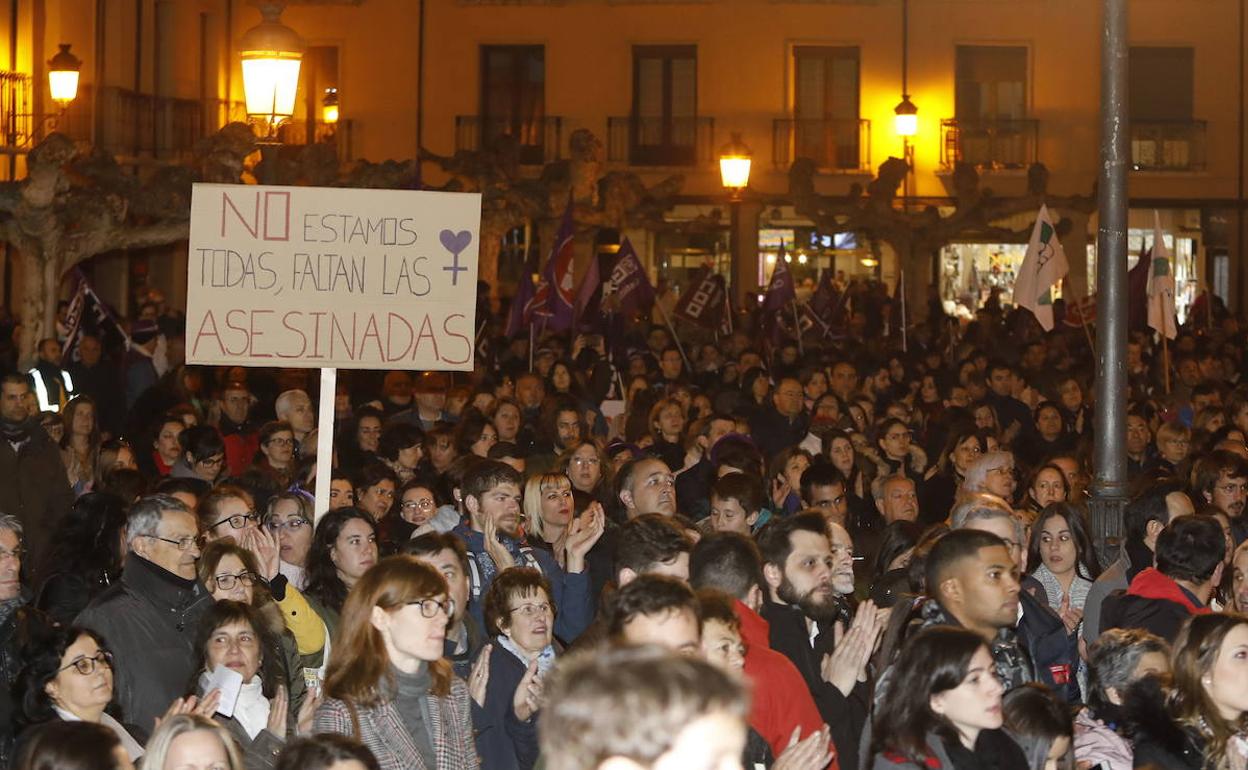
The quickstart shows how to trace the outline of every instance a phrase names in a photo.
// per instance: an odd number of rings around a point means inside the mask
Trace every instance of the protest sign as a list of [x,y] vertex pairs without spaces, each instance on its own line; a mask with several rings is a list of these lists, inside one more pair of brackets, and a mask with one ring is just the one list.
[[196,184],[193,193],[188,266],[187,361],[196,364],[373,369],[473,370],[477,270],[481,198],[479,194],[389,190]]

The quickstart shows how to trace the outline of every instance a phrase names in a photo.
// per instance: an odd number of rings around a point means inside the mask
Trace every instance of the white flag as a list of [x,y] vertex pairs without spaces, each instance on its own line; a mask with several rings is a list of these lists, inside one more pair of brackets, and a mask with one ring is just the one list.
[[1068,274],[1067,259],[1046,206],[1042,206],[1037,217],[1023,262],[1018,271],[1013,292],[1014,303],[1031,311],[1045,331],[1050,331],[1054,326],[1052,287]]
[[1165,244],[1160,222],[1159,212],[1154,211],[1155,221],[1147,287],[1148,303],[1148,326],[1169,339],[1177,338],[1177,325],[1175,299],[1176,284],[1174,278],[1171,255]]

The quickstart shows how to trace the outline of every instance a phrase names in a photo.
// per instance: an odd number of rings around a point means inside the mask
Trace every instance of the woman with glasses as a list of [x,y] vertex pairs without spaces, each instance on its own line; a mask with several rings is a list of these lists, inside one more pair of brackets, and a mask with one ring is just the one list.
[[343,607],[336,647],[325,685],[326,699],[315,715],[314,732],[343,734],[356,738],[375,755],[381,770],[433,770],[437,768],[476,770],[480,765],[474,743],[467,684],[452,674],[450,663],[443,658],[447,622],[454,610],[445,580],[436,569],[409,556],[391,556],[359,578]]
[[609,458],[596,442],[590,439],[583,439],[569,447],[555,462],[555,468],[563,473],[570,479],[573,489],[589,495],[599,502],[605,505],[611,501],[612,477],[612,465]]
[[259,445],[252,467],[274,483],[277,488],[282,489],[289,487],[293,478],[297,463],[295,459],[295,440],[293,428],[288,422],[272,421],[262,426],[259,433]]
[[549,583],[538,570],[526,567],[506,569],[491,583],[483,602],[486,625],[494,640],[481,653],[470,677],[473,698],[480,708],[474,710],[478,752],[484,767],[502,770],[530,770],[536,761],[539,702],[542,680],[554,666],[557,654],[553,632],[555,608]]
[[405,526],[390,539],[395,543],[401,543],[427,532],[449,532],[460,523],[461,516],[454,507],[438,506],[433,484],[421,478],[410,480],[400,491],[398,508],[399,518]]
[[199,496],[205,496],[221,475],[225,464],[225,444],[216,428],[209,426],[195,426],[180,432],[178,440],[182,455],[171,470],[170,477],[192,479],[196,481]]
[[255,509],[252,494],[241,487],[230,484],[222,484],[215,487],[207,494],[200,499],[197,511],[201,531],[206,542],[222,539],[229,539],[242,544],[243,540],[258,530],[260,523],[259,515]]
[[276,538],[279,548],[279,570],[295,588],[303,590],[307,582],[307,564],[313,537],[313,497],[302,489],[282,493],[270,499],[264,522],[265,528]]
[[26,658],[16,685],[20,708],[20,724],[27,729],[55,721],[80,721],[102,725],[114,733],[131,761],[137,761],[143,754],[143,746],[133,735],[144,735],[140,730],[124,725],[106,711],[113,700],[113,658],[100,637],[90,630],[75,626],[51,628],[27,649]]
[[326,638],[325,625],[304,596],[276,571],[273,555],[274,547],[258,549],[269,557],[262,562],[250,551],[224,539],[207,544],[197,565],[200,579],[216,601],[237,601],[256,608],[273,638],[281,643],[271,651],[282,664],[292,703],[300,702],[306,687],[303,677],[304,668],[315,668],[322,664]]
[[273,767],[287,736],[310,733],[313,715],[318,704],[316,697],[303,698],[299,703],[289,697],[281,660],[272,652],[280,647],[257,611],[247,604],[226,600],[217,602],[201,620],[195,648],[199,656],[197,693],[201,698],[209,694],[215,672],[223,667],[241,676],[241,687],[229,716],[217,711],[212,718],[225,728],[243,750],[244,765],[249,770],[267,770]]

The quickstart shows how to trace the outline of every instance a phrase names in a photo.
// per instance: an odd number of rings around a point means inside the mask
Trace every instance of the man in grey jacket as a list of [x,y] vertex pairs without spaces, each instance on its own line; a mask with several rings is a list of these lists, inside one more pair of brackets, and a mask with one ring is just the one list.
[[196,577],[196,561],[200,555],[197,519],[183,503],[168,495],[155,494],[141,499],[131,509],[127,524],[129,549],[122,578],[89,604],[75,622],[101,634],[115,658],[115,694],[126,721],[149,730],[175,699],[185,694],[197,657],[193,646],[200,620],[212,604],[212,597]]

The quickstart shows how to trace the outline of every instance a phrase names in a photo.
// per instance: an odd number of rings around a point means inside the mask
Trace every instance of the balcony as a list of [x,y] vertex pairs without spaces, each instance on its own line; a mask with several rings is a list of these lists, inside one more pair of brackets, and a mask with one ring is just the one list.
[[968,163],[982,170],[1000,170],[1023,169],[1038,161],[1038,121],[1029,119],[1005,120],[963,120],[954,118],[941,121],[941,163],[944,168],[951,169],[958,163]]
[[608,117],[608,161],[639,166],[710,166],[715,160],[714,133],[714,119],[709,117],[667,118],[659,117]]
[[514,138],[519,144],[520,164],[525,165],[539,165],[562,159],[562,117],[548,117],[524,121],[515,121],[509,118],[488,118],[480,116],[456,116],[456,151],[477,151],[490,148],[505,137]]
[[180,162],[190,157],[196,144],[204,135],[204,108],[199,100],[153,96],[115,87],[104,87],[99,90],[98,109],[100,113],[96,146],[125,159],[150,158]]
[[828,172],[870,172],[870,121],[863,119],[803,119],[781,118],[773,120],[773,164],[778,169],[787,170],[795,159],[804,158],[814,161],[818,170]]
[[320,121],[311,122],[307,121],[289,120],[282,123],[277,130],[278,139],[285,146],[303,146],[325,142],[335,144],[339,161],[344,162],[353,160],[352,121],[343,119],[331,124]]
[[1207,125],[1205,121],[1188,120],[1148,122],[1132,121],[1130,128],[1132,168],[1139,171],[1181,171],[1185,172],[1202,171],[1206,166],[1206,135]]

